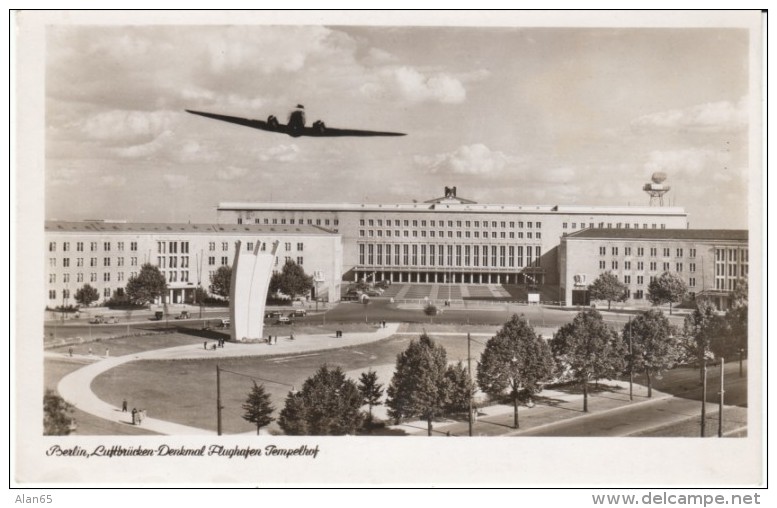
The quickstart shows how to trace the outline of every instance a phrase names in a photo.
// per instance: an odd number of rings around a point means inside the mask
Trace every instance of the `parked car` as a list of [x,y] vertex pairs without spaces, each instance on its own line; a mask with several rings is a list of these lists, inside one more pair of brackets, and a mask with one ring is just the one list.
[[365,293],[369,296],[375,297],[383,295],[381,290],[373,289],[368,289]]
[[289,317],[285,316],[282,316],[277,319],[276,324],[290,324],[293,322],[292,321]]
[[265,313],[265,319],[272,318],[278,318],[284,315],[279,311],[268,311],[266,312]]
[[191,317],[189,311],[183,310],[185,311],[181,311],[181,313],[174,319],[188,319]]
[[289,315],[293,317],[302,317],[306,316],[306,309],[294,309]]
[[100,315],[96,315],[90,320],[90,324],[114,324],[118,323],[118,319],[114,316],[110,316],[106,317]]
[[164,317],[164,312],[162,311],[156,311],[154,315],[154,319],[157,320],[162,320]]
[[103,316],[99,315],[95,315],[89,322],[91,324],[100,324],[104,323],[104,319]]

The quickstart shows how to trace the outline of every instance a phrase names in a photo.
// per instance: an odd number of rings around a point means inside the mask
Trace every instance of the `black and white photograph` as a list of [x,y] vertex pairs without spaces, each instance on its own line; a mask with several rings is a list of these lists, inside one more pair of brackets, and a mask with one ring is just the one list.
[[119,485],[494,485],[524,487],[607,485],[756,486],[765,481],[764,244],[763,12],[757,11],[256,12],[248,11],[24,11],[16,13],[12,176],[14,180],[11,356],[14,483],[56,486]]

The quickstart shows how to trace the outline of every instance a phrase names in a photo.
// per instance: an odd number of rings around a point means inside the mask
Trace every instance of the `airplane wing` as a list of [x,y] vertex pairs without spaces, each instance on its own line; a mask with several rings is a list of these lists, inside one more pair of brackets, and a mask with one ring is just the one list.
[[286,133],[287,131],[285,125],[279,124],[271,128],[266,121],[229,116],[191,110],[186,109],[186,112],[204,117],[218,120],[267,131]]
[[345,129],[341,129],[326,127],[320,129],[313,127],[304,127],[302,135],[316,137],[329,137],[352,136],[364,137],[379,136],[405,136],[405,133],[387,132],[365,130]]
[[339,129],[335,128],[310,126],[305,127],[300,130],[292,130],[287,125],[279,124],[271,126],[265,121],[222,115],[191,110],[186,109],[186,112],[204,117],[262,130],[287,134],[292,136],[331,137],[354,136],[362,137],[381,136],[405,136],[405,133],[388,132],[348,129]]

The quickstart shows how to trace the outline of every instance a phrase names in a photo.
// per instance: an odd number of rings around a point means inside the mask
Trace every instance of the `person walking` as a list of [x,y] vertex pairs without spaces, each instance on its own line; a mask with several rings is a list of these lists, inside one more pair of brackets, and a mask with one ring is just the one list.
[[73,357],[73,347],[69,347],[68,352],[69,352],[69,356],[72,357]]
[[209,349],[207,347],[207,342],[206,340],[203,344],[205,350]]
[[133,408],[131,412],[132,418],[132,423],[133,425],[137,425],[137,409],[135,408]]
[[122,412],[127,412],[127,408],[128,406],[126,398],[122,400]]

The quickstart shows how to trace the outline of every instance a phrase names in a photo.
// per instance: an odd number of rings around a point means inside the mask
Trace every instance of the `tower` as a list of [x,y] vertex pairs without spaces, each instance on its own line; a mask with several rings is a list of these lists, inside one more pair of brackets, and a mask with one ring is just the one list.
[[664,206],[663,196],[672,188],[670,186],[663,184],[667,177],[666,173],[662,172],[654,172],[651,177],[651,183],[647,183],[643,186],[643,190],[650,196],[650,206]]

